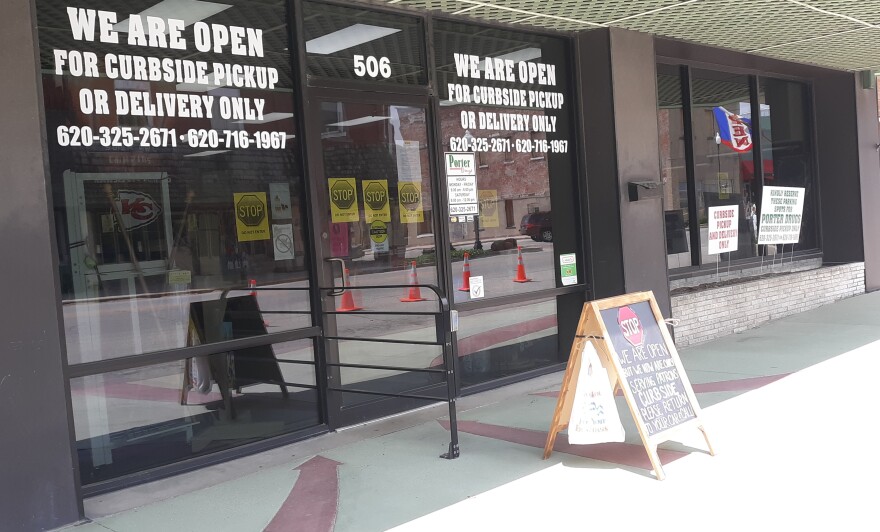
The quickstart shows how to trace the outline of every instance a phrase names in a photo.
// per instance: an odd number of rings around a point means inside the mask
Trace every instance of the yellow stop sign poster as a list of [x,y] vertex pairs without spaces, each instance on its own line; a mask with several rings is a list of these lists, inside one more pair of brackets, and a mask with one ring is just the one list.
[[266,194],[262,192],[248,192],[246,193],[234,193],[233,198],[235,216],[238,241],[241,242],[270,239],[268,220]]

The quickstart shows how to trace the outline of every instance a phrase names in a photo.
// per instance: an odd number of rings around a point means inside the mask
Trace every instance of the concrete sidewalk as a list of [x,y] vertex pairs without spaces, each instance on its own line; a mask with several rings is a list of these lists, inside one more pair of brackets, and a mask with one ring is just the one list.
[[618,406],[627,432],[627,443],[559,448],[568,440],[561,434],[551,459],[541,460],[544,437],[551,420],[562,372],[463,399],[459,403],[461,458],[450,461],[437,458],[448,446],[444,406],[432,407],[187,474],[87,500],[86,513],[91,522],[64,529],[72,532],[325,530],[346,531],[500,530],[546,530],[552,527],[605,530],[877,530],[876,503],[880,463],[873,455],[880,430],[874,425],[876,381],[880,371],[880,292],[845,300],[680,352],[696,392],[717,457],[708,455],[702,435],[696,430],[669,433],[674,440],[661,445],[666,481],[655,481],[627,407],[620,397]]

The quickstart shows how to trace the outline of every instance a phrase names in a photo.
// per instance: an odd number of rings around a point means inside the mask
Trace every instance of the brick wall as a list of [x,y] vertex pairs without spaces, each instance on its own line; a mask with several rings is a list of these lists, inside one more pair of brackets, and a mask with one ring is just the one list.
[[719,337],[753,328],[767,321],[798,313],[865,292],[864,275],[864,262],[840,265],[826,266],[810,270],[776,275],[715,287],[688,289],[672,294],[672,315],[680,321],[674,329],[676,344],[679,348],[705,342]]

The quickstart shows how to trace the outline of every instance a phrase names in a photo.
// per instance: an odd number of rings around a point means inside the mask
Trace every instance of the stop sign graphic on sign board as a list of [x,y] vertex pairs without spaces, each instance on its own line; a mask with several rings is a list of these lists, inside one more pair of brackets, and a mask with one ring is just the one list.
[[633,346],[637,346],[642,344],[644,340],[644,330],[636,314],[629,306],[625,306],[618,309],[617,320],[625,339]]

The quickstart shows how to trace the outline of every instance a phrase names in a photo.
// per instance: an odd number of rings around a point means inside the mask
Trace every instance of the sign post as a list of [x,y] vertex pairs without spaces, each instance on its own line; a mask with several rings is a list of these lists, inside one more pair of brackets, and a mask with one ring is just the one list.
[[632,415],[658,480],[663,480],[665,476],[657,451],[658,444],[668,440],[667,435],[670,430],[691,427],[697,428],[703,434],[710,455],[715,454],[703,424],[699,405],[652,292],[641,292],[585,303],[581,316],[544,450],[544,459],[548,458],[552,452],[557,434],[567,428],[570,420],[584,344],[591,341],[598,352],[614,388],[621,390]]

